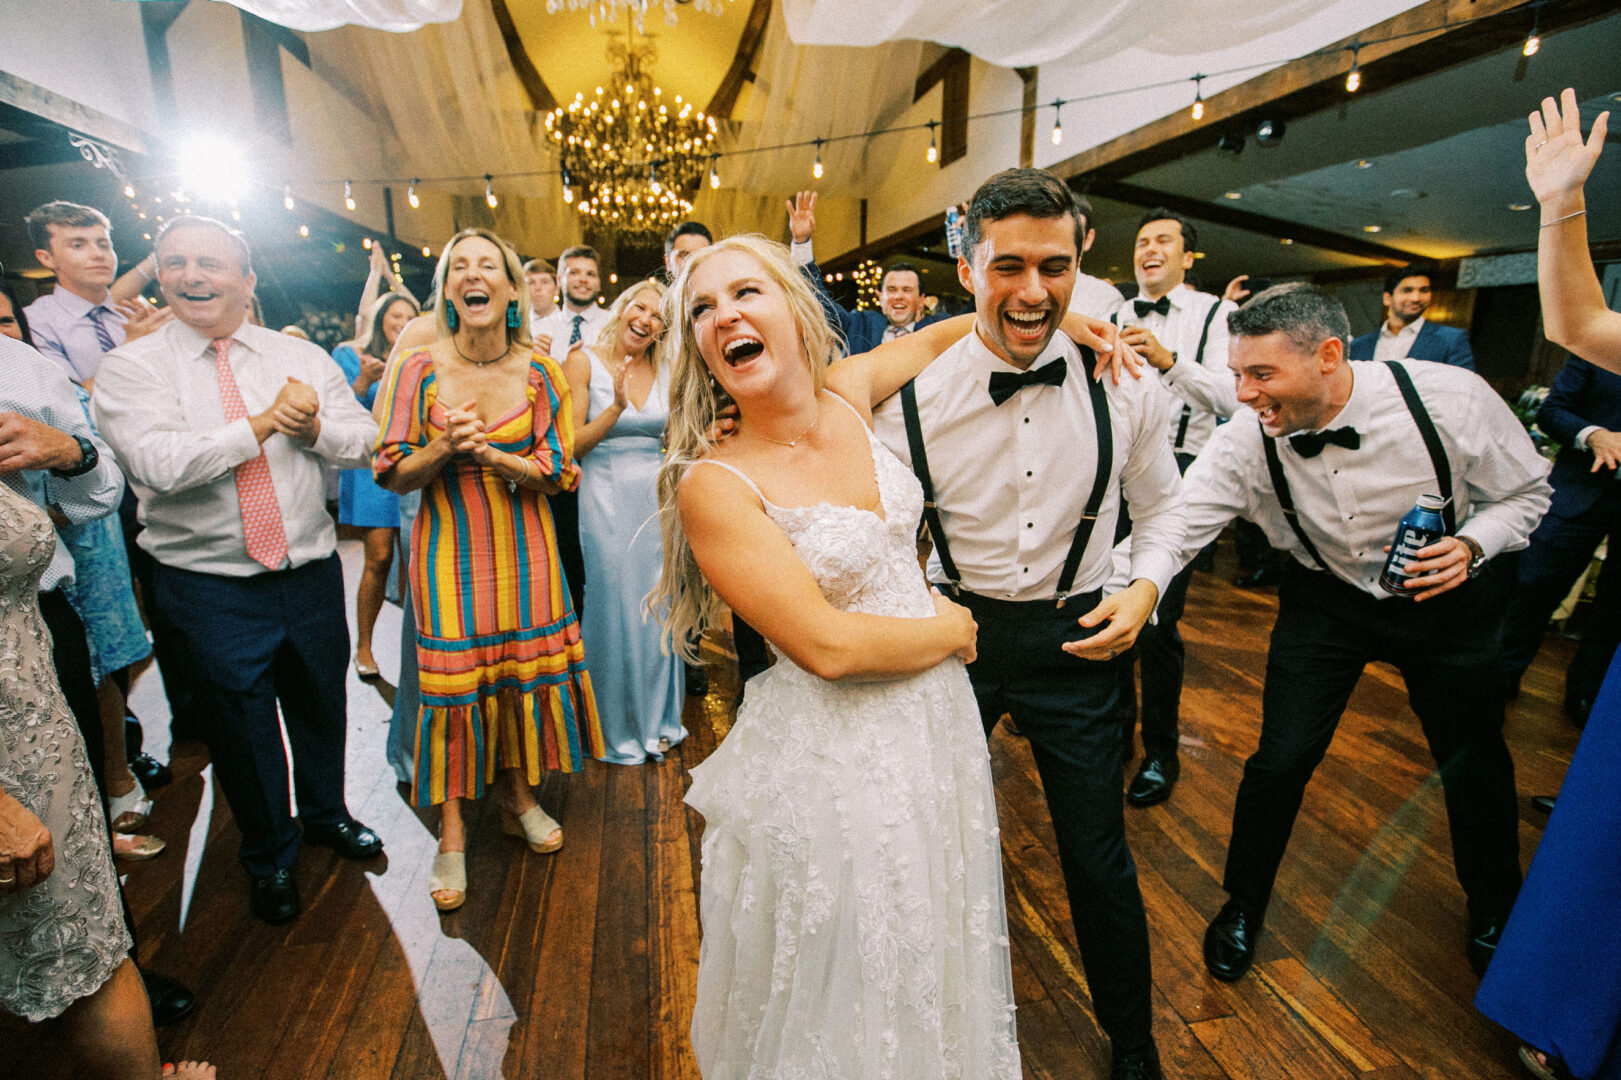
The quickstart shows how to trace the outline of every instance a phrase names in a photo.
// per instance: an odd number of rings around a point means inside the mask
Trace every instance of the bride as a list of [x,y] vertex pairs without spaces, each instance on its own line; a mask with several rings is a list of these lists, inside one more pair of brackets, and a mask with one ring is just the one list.
[[[771,641],[780,663],[752,680],[735,726],[709,759],[695,768],[687,802],[703,814],[701,917],[703,931],[691,1041],[706,1080],[818,1077],[1007,1080],[1020,1076],[996,812],[985,737],[963,663],[974,656],[976,627],[968,611],[928,589],[914,546],[923,497],[916,479],[870,432],[871,409],[971,328],[970,316],[939,323],[865,357],[841,361],[828,380],[835,342],[814,294],[779,244],[745,235],[694,253],[665,300],[673,360],[668,456],[659,476],[665,571],[649,605],[663,614],[672,648],[687,653],[726,603]],[[735,433],[718,444],[708,434],[726,397],[738,405]]]

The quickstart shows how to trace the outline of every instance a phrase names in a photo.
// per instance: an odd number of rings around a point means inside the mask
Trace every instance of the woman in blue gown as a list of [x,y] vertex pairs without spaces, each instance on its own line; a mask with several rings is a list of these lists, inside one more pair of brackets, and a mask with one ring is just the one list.
[[[1614,661],[1592,710],[1523,887],[1475,1001],[1479,1010],[1526,1042],[1520,1057],[1538,1077],[1621,1080],[1621,809],[1615,788],[1621,777],[1621,670]],[[1583,188],[1604,144],[1608,113],[1600,115],[1584,143],[1576,94],[1567,88],[1562,106],[1549,97],[1530,119],[1531,133],[1526,143],[1528,181],[1541,206],[1538,275],[1546,337],[1596,365],[1621,373],[1621,315],[1608,310],[1589,255]]]
[[[383,602],[400,523],[399,497],[378,485],[369,467],[341,472],[339,495],[339,523],[364,528],[365,564],[357,587],[355,667],[362,678],[375,677],[379,673],[372,648],[372,633]],[[420,313],[415,300],[400,293],[389,291],[371,305],[358,328],[364,336],[338,346],[331,355],[348,377],[358,400],[368,407],[372,406],[391,349],[405,326]]]
[[684,680],[679,659],[662,651],[660,624],[643,618],[643,600],[658,584],[662,562],[656,481],[668,411],[668,371],[658,363],[657,341],[665,326],[659,312],[664,288],[651,280],[632,285],[617,299],[595,345],[574,350],[564,364],[575,411],[575,452],[582,469],[579,504],[581,542],[588,582],[581,631],[592,659],[592,678],[606,746],[605,761],[630,765],[656,758],[687,735],[680,722]]

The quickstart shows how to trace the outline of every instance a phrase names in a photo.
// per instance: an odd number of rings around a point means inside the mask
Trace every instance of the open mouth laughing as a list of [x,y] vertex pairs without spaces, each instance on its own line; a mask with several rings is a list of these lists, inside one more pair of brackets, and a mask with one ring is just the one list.
[[754,359],[763,352],[763,343],[759,338],[752,335],[740,335],[727,342],[723,348],[723,356],[727,364],[733,368],[739,367]]
[[1051,309],[1044,308],[1037,310],[1022,310],[1012,309],[1003,311],[1003,323],[1010,341],[1025,345],[1040,345],[1047,336],[1053,313]]

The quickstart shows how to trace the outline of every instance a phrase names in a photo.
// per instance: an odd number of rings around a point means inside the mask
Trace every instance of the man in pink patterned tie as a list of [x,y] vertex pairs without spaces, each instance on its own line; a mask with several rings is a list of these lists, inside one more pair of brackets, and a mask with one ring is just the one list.
[[[158,234],[155,247],[160,288],[176,316],[167,326],[104,356],[93,401],[98,424],[141,499],[142,544],[157,562],[153,601],[184,633],[205,718],[202,735],[242,836],[240,859],[251,878],[250,905],[268,923],[295,919],[302,909],[292,872],[301,840],[332,846],[347,858],[372,858],[383,851],[379,837],[348,814],[343,793],[348,635],[334,525],[323,504],[322,465],[350,468],[368,465],[377,427],[348,387],[342,371],[318,346],[247,323],[243,315],[256,281],[242,234],[213,219],[189,216],[172,219]],[[293,754],[293,793],[289,793],[282,725]],[[296,793],[299,825],[288,806]]]

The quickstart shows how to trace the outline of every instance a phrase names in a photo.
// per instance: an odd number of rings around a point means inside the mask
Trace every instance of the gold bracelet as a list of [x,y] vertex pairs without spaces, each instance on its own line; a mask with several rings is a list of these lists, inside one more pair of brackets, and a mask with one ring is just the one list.
[[1587,210],[1583,209],[1570,214],[1560,217],[1548,222],[1541,223],[1538,229],[1544,229],[1563,222],[1575,219],[1586,214]]

